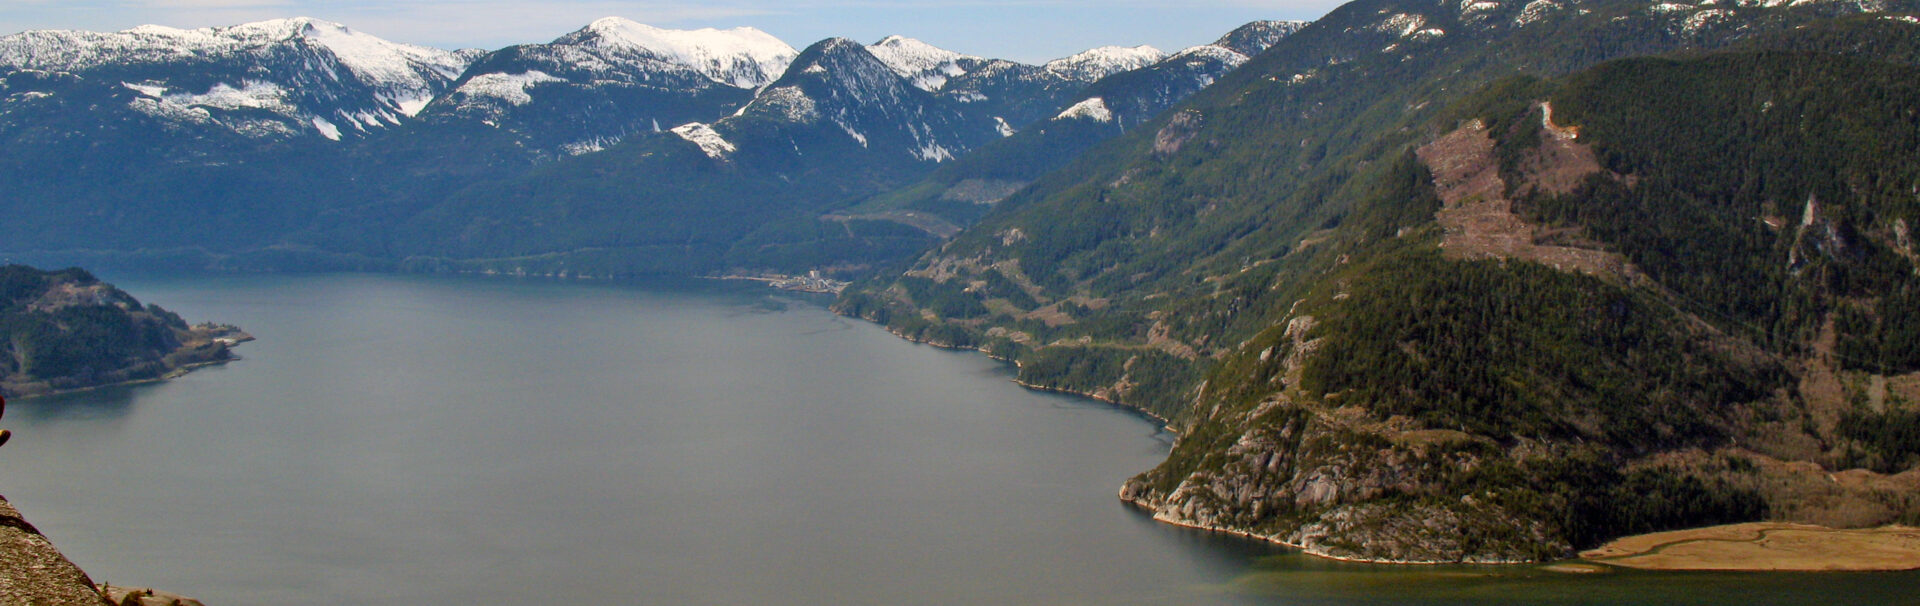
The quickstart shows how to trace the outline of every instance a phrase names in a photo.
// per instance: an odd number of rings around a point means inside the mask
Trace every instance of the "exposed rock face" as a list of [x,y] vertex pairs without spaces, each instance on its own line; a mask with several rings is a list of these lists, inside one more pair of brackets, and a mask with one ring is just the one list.
[[1354,409],[1327,411],[1280,404],[1268,407],[1224,454],[1225,462],[1194,471],[1163,490],[1166,480],[1147,473],[1124,484],[1120,498],[1152,511],[1156,520],[1180,525],[1233,532],[1286,544],[1320,556],[1345,560],[1409,563],[1504,563],[1549,559],[1572,548],[1541,520],[1517,516],[1488,501],[1450,495],[1442,486],[1447,476],[1482,466],[1489,459],[1506,455],[1463,434],[1400,429],[1402,418],[1382,422]]
[[146,588],[134,588],[109,585],[101,585],[99,589],[109,602],[117,606],[204,606],[199,600],[167,592]]
[[1168,157],[1178,152],[1184,144],[1198,134],[1203,121],[1197,112],[1190,110],[1177,113],[1156,135],[1153,150],[1156,157]]
[[54,547],[48,539],[23,519],[17,509],[0,496],[0,603],[45,606],[83,605],[88,606],[119,606],[108,601],[95,588],[91,579]]
[[[1564,270],[1634,280],[1641,273],[1618,255],[1597,250],[1541,244],[1546,229],[1528,222],[1514,212],[1512,200],[1507,196],[1508,185],[1501,176],[1494,141],[1483,122],[1476,119],[1418,149],[1418,155],[1434,175],[1434,186],[1444,205],[1435,218],[1446,232],[1440,247],[1457,258],[1491,258],[1531,260]],[[1558,126],[1551,121],[1551,106],[1543,104],[1541,143],[1528,157],[1525,189],[1565,194],[1588,175],[1601,171],[1590,149],[1572,142],[1577,138],[1577,127]]]
[[[1471,471],[1488,459],[1532,453],[1504,453],[1492,442],[1457,431],[1420,429],[1403,417],[1383,419],[1356,407],[1330,408],[1296,402],[1295,393],[1283,390],[1243,409],[1215,400],[1200,424],[1245,428],[1220,454],[1208,456],[1183,477],[1168,477],[1179,465],[1166,465],[1128,481],[1119,492],[1121,499],[1152,511],[1156,520],[1180,525],[1232,532],[1287,544],[1316,555],[1345,560],[1418,563],[1467,562],[1484,563],[1529,561],[1572,549],[1540,521],[1512,515],[1494,503],[1449,495],[1442,486],[1449,475]],[[1262,352],[1262,361],[1282,354],[1275,384],[1298,384],[1303,360],[1319,349],[1318,341],[1306,338],[1317,322],[1309,315],[1290,320],[1282,342]],[[1171,458],[1203,453],[1227,442],[1221,435],[1208,440],[1191,431]]]

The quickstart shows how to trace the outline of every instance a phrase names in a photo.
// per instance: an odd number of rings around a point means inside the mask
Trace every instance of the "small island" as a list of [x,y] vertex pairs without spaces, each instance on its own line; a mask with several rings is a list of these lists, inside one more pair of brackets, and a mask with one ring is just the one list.
[[190,325],[178,315],[155,304],[146,304],[79,268],[45,271],[22,265],[0,266],[0,394],[9,397],[35,396],[114,384],[174,378],[196,367],[235,360],[230,348],[254,338],[235,326],[210,323]]

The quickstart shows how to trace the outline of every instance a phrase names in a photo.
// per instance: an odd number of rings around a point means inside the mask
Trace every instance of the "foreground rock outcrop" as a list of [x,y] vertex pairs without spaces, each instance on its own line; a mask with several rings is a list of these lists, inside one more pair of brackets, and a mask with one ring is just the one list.
[[0,497],[0,604],[43,606],[204,606],[198,600],[162,591],[95,584],[87,574],[63,555],[40,531],[24,520],[20,513],[4,497]]
[[23,519],[17,509],[0,496],[0,603],[45,606],[83,605],[88,606],[119,606],[106,600],[85,572],[71,562],[37,529]]

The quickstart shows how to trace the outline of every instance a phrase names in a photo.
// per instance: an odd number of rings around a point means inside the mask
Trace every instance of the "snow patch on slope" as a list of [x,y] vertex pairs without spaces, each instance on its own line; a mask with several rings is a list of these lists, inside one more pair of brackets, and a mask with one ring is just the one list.
[[1552,0],[1534,0],[1524,6],[1520,12],[1514,19],[1514,25],[1522,26],[1533,23],[1545,18],[1551,12],[1562,9],[1562,5]]
[[895,35],[890,36],[866,48],[870,53],[899,75],[909,79],[915,87],[932,92],[944,87],[948,79],[968,73],[957,61],[964,59],[978,59],[955,52],[939,48],[918,40]]
[[1710,9],[1695,13],[1684,20],[1681,25],[1681,30],[1685,33],[1692,34],[1714,23],[1729,19],[1733,16],[1733,12],[1725,9]]
[[216,84],[205,93],[195,94],[170,94],[163,97],[165,102],[185,106],[201,106],[227,110],[242,109],[263,109],[287,114],[294,109],[286,102],[286,91],[273,82],[243,81],[240,89],[224,83]]
[[735,147],[707,124],[694,122],[673,128],[671,132],[685,140],[695,144],[708,156],[713,159],[722,160],[729,154],[736,151]]
[[526,90],[530,87],[541,83],[565,82],[542,71],[534,70],[519,74],[490,73],[472,77],[454,92],[465,96],[469,99],[482,98],[492,98],[501,100],[515,106],[525,105],[533,100]]
[[1231,49],[1216,45],[1202,45],[1189,48],[1179,52],[1165,60],[1167,62],[1187,60],[1197,60],[1210,59],[1219,61],[1229,66],[1229,68],[1236,67],[1248,61],[1249,57]]
[[821,116],[813,99],[798,87],[782,86],[763,91],[754,101],[752,105],[743,107],[734,115],[743,115],[749,107],[758,107],[791,123],[808,124],[816,122]]
[[1113,118],[1112,114],[1101,97],[1093,97],[1082,101],[1068,108],[1056,116],[1055,120],[1076,119],[1085,119],[1100,122],[1111,122]]
[[331,122],[321,117],[312,117],[311,122],[321,135],[333,141],[340,141],[341,137],[339,128]]
[[148,97],[159,98],[165,95],[166,90],[165,86],[148,83],[138,84],[126,82],[121,82],[122,86],[140,93]]
[[945,148],[937,144],[924,144],[913,152],[914,157],[924,161],[942,162],[955,159],[955,155]]
[[1395,34],[1400,37],[1409,37],[1422,30],[1426,23],[1426,18],[1422,15],[1399,13],[1390,16],[1375,25],[1373,29],[1378,32]]

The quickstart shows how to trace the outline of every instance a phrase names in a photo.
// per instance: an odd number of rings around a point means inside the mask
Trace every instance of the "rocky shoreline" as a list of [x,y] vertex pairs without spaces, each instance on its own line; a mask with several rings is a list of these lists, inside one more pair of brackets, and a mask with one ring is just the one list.
[[181,377],[201,368],[224,364],[241,359],[232,349],[239,344],[256,340],[254,336],[232,325],[204,323],[190,328],[180,347],[161,358],[156,367],[138,366],[106,374],[94,381],[65,377],[27,381],[18,381],[11,377],[0,378],[0,395],[21,399],[90,391],[110,387],[159,382]]

